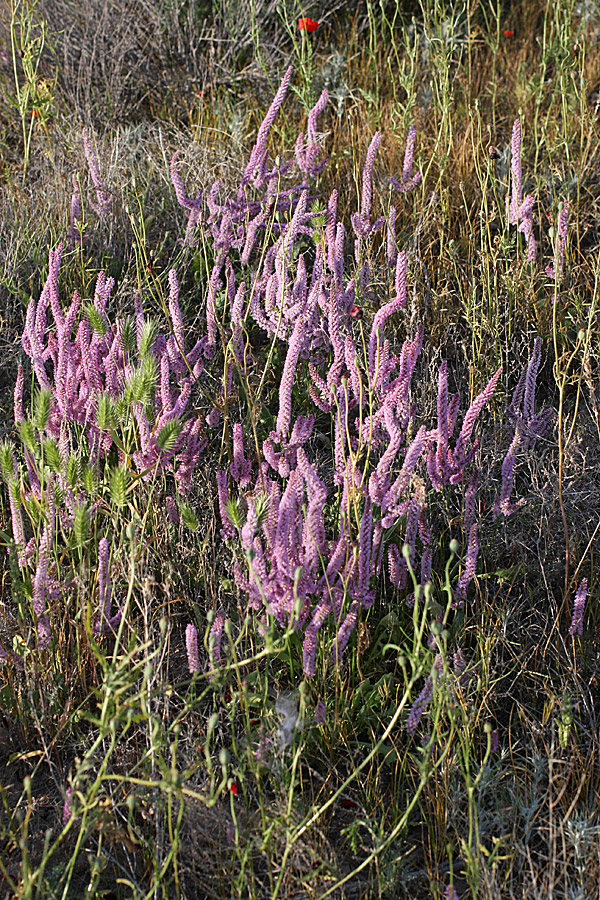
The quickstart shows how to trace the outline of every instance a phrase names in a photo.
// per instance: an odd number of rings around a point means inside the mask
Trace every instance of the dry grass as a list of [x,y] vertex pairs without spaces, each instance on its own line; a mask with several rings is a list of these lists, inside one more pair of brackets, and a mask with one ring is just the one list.
[[[204,632],[207,612],[224,607],[240,633],[239,658],[253,658],[264,645],[232,583],[231,554],[220,539],[213,476],[228,451],[226,434],[214,433],[190,499],[200,524],[197,532],[169,528],[162,514],[162,495],[140,492],[139,508],[152,507],[153,526],[136,547],[132,574],[124,519],[117,519],[119,591],[133,596],[119,659],[91,644],[83,615],[95,583],[85,567],[69,602],[54,611],[61,624],[55,655],[38,659],[26,603],[19,598],[14,568],[3,562],[0,639],[12,651],[29,648],[24,665],[0,664],[0,853],[8,897],[272,897],[442,897],[451,880],[460,897],[570,900],[596,897],[600,880],[598,790],[600,648],[596,634],[598,517],[600,507],[599,328],[594,298],[598,283],[599,217],[600,14],[591,3],[587,24],[573,3],[480,5],[468,16],[450,4],[358,4],[328,9],[313,39],[310,63],[296,55],[299,34],[287,30],[273,2],[221,4],[212,8],[187,2],[42,0],[27,5],[37,40],[44,19],[49,36],[20,116],[17,95],[27,81],[23,55],[11,58],[9,3],[0,17],[0,228],[1,304],[0,437],[13,436],[12,395],[27,301],[44,284],[48,249],[67,234],[73,173],[81,185],[88,241],[68,254],[60,289],[89,297],[100,269],[118,278],[110,314],[129,315],[134,290],[143,291],[149,312],[160,317],[168,269],[178,267],[189,334],[201,334],[206,290],[200,257],[180,247],[185,221],[172,189],[167,166],[176,150],[189,196],[208,190],[217,177],[230,194],[285,66],[295,61],[299,94],[289,97],[271,139],[273,153],[292,154],[295,135],[306,124],[301,89],[309,75],[315,98],[327,86],[331,102],[318,124],[331,161],[317,185],[320,200],[337,187],[345,223],[355,209],[365,153],[375,129],[383,134],[374,174],[374,215],[390,208],[389,175],[401,173],[408,128],[417,123],[416,165],[425,176],[416,191],[396,197],[398,237],[410,255],[411,298],[397,325],[399,336],[423,321],[427,335],[415,399],[435,422],[434,382],[441,358],[449,361],[451,389],[473,397],[501,363],[504,394],[489,411],[486,465],[482,473],[481,552],[476,586],[450,628],[449,643],[464,650],[467,674],[442,696],[430,720],[437,747],[448,751],[438,768],[400,728],[318,821],[294,840],[303,821],[344,783],[378,741],[402,695],[403,670],[383,645],[407,640],[407,619],[390,592],[369,617],[361,648],[335,677],[309,686],[302,738],[264,767],[254,757],[261,739],[278,740],[277,696],[299,682],[298,644],[277,655],[190,685],[185,662],[185,625],[193,620]],[[491,508],[507,443],[505,408],[536,334],[544,340],[537,404],[559,406],[558,382],[563,374],[562,459],[555,434],[547,436],[518,468],[517,492],[528,504],[511,518],[493,520]],[[518,114],[523,126],[523,178],[536,197],[535,222],[543,265],[552,262],[551,233],[563,197],[570,201],[568,259],[556,319],[553,315],[554,286],[542,271],[528,266],[504,214],[512,123]],[[82,144],[82,126],[88,129],[112,203],[110,220],[101,223],[89,205],[94,191]],[[62,804],[69,783],[88,805],[81,827],[61,838]],[[568,637],[575,588],[584,575],[591,585],[583,639]],[[438,496],[431,498],[442,545],[463,510]],[[204,753],[211,755],[218,783],[220,748],[231,748],[225,786],[217,798]],[[427,768],[427,783],[409,822],[386,844]],[[557,488],[560,477],[570,546],[569,584],[565,592],[565,535]],[[327,695],[327,724],[313,726],[315,704]],[[498,732],[498,750],[486,753],[486,721]],[[0,530],[9,531],[10,511],[4,497]],[[324,456],[330,435],[321,435],[313,448]],[[373,265],[383,270],[382,251],[375,243]],[[588,337],[569,362],[582,328]],[[109,683],[115,700],[101,712]],[[44,872],[42,864],[55,840],[59,842]],[[59,879],[72,863],[70,887]],[[219,719],[211,739],[208,724],[213,713]],[[289,23],[300,14],[287,3]]]

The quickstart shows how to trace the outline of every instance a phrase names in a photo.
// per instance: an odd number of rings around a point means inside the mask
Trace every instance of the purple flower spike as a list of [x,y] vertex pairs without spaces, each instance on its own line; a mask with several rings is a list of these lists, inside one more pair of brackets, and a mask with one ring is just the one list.
[[308,117],[307,138],[306,148],[304,145],[304,135],[300,134],[296,142],[295,153],[297,165],[304,175],[308,177],[316,177],[321,173],[327,164],[328,156],[318,162],[319,148],[317,130],[317,118],[324,109],[328,101],[328,90],[323,90],[320,98],[310,112]]
[[499,368],[488,383],[484,391],[476,397],[465,415],[454,453],[455,463],[457,471],[451,480],[453,484],[462,479],[462,474],[471,454],[466,449],[472,433],[476,420],[493,395],[498,381],[502,372],[502,367]]
[[188,667],[190,674],[198,674],[200,671],[200,666],[198,650],[198,636],[196,627],[191,623],[186,626],[186,647],[188,663]]
[[[209,650],[213,667],[219,664],[221,660],[221,643],[223,630],[225,622],[225,614],[223,610],[221,610],[217,613],[209,632]],[[211,647],[211,638],[214,638],[214,646]]]
[[68,787],[65,793],[65,797],[62,816],[63,825],[66,826],[70,820],[73,816],[72,803],[72,797],[73,791],[71,787]]
[[369,375],[372,380],[378,380],[379,370],[381,363],[381,333],[388,319],[406,305],[406,284],[408,260],[406,253],[399,253],[397,257],[395,283],[396,295],[394,300],[384,305],[376,314],[374,318],[369,343]]
[[8,485],[9,499],[11,514],[12,530],[13,538],[18,550],[22,550],[25,544],[23,525],[23,521],[21,511],[19,485],[19,481],[14,481]]
[[361,206],[360,213],[354,213],[351,217],[352,225],[357,238],[364,238],[369,237],[381,228],[385,220],[382,216],[374,223],[370,225],[370,217],[372,198],[372,174],[377,152],[381,139],[381,133],[376,132],[372,139],[367,152],[363,173]]
[[277,434],[282,441],[288,436],[291,419],[292,393],[295,372],[299,357],[304,345],[306,326],[305,320],[301,316],[296,323],[289,345],[280,385],[279,404],[279,411],[276,428]]
[[202,196],[200,193],[194,202],[188,198],[177,168],[177,159],[180,152],[176,152],[171,161],[170,170],[171,179],[179,205],[189,211],[188,222],[185,237],[183,243],[185,247],[193,247],[197,242],[194,232],[201,220],[202,204]]
[[176,271],[172,269],[169,273],[169,285],[170,289],[169,296],[169,310],[173,326],[173,330],[178,351],[184,356],[185,346],[185,342],[183,322],[179,305],[179,288]]
[[460,647],[459,649],[454,652],[453,657],[453,668],[454,672],[457,677],[461,676],[464,672],[466,668],[466,662],[463,651]]
[[439,654],[435,658],[431,673],[427,679],[421,692],[415,701],[412,707],[405,726],[406,730],[410,735],[414,735],[423,714],[423,713],[433,697],[434,679],[434,675],[440,676],[442,669],[442,660]]
[[588,583],[585,577],[580,583],[575,598],[571,625],[569,631],[569,635],[573,637],[576,635],[583,636],[583,621],[585,609],[585,605],[587,594]]
[[179,523],[179,513],[176,502],[174,497],[168,495],[165,500],[166,509],[167,513],[167,517],[170,524],[176,527]]
[[110,213],[111,205],[111,201],[100,175],[97,159],[88,135],[87,131],[84,130],[82,134],[85,155],[87,160],[91,178],[95,188],[96,188],[97,203],[90,201],[90,206],[102,220]]
[[533,208],[535,204],[535,199],[532,195],[527,195],[518,211],[519,221],[517,232],[523,233],[525,237],[527,246],[527,262],[535,262],[537,252],[536,243],[533,230]]
[[511,144],[511,171],[512,175],[511,192],[511,197],[509,205],[507,197],[509,224],[518,224],[519,220],[519,209],[521,205],[522,189],[521,158],[521,127],[520,120],[516,119],[513,125],[512,139]]
[[315,713],[314,718],[315,724],[324,725],[326,721],[326,709],[324,704],[322,701],[318,701],[315,708]]
[[478,551],[478,522],[472,524],[469,535],[464,571],[459,580],[455,594],[458,604],[462,605],[466,596],[466,589],[475,576]]
[[39,647],[46,647],[50,641],[50,631],[46,603],[46,593],[48,581],[49,549],[48,526],[44,526],[43,532],[40,544],[39,556],[33,586],[33,609],[37,624]]
[[229,517],[228,510],[228,497],[227,474],[225,470],[219,470],[216,475],[218,496],[218,502],[221,519],[223,526],[220,533],[223,540],[226,541],[235,537],[236,531]]
[[343,653],[347,644],[356,625],[358,614],[358,602],[353,600],[349,608],[347,615],[338,631],[336,639],[336,644],[334,650],[334,662],[337,664],[341,663]]
[[527,245],[527,262],[536,262],[536,243],[533,230],[533,208],[535,204],[535,198],[529,194],[522,199],[521,145],[521,130],[520,119],[514,121],[511,145],[511,197],[506,197],[507,216],[509,223],[518,226],[518,231],[524,234]]
[[396,236],[396,208],[391,205],[389,212],[387,224],[387,233],[386,248],[387,262],[390,267],[395,265],[397,257]]
[[433,696],[433,677],[429,676],[422,690],[411,708],[411,710],[405,726],[406,730],[410,735],[414,735],[424,711],[431,700]]
[[304,672],[307,677],[314,677],[318,634],[326,619],[330,612],[330,605],[327,600],[323,600],[317,607],[312,619],[305,631],[305,636],[303,644],[303,668]]
[[495,518],[501,511],[506,517],[523,505],[524,499],[514,505],[510,501],[514,480],[514,473],[518,452],[533,448],[536,442],[551,426],[555,419],[555,412],[549,407],[535,414],[535,396],[537,375],[541,361],[541,339],[537,338],[530,358],[521,375],[513,394],[508,414],[514,428],[512,440],[502,465],[502,480],[500,493],[495,500],[494,509]]
[[393,187],[401,193],[407,193],[416,187],[420,182],[422,178],[422,174],[419,170],[413,175],[411,175],[413,164],[415,142],[416,140],[416,126],[413,124],[408,132],[402,174],[400,182],[393,177],[390,179]]
[[267,138],[271,128],[284,101],[294,71],[290,66],[286,72],[274,99],[259,129],[255,146],[251,153],[249,162],[243,175],[240,188],[242,192],[245,187],[250,184],[257,188],[261,187],[265,183],[268,152],[267,143]]
[[230,467],[230,473],[234,481],[242,488],[247,488],[251,480],[251,472],[252,466],[251,461],[245,458],[244,453],[242,425],[236,422],[233,427],[233,461]]

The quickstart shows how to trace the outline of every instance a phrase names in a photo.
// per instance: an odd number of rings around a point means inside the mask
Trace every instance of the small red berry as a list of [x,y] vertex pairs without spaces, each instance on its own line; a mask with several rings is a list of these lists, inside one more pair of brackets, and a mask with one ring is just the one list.
[[237,796],[238,794],[239,789],[237,784],[236,783],[232,783],[229,788],[230,792],[233,796]]
[[512,39],[514,36],[514,32],[510,30],[504,30],[504,36],[509,39]]

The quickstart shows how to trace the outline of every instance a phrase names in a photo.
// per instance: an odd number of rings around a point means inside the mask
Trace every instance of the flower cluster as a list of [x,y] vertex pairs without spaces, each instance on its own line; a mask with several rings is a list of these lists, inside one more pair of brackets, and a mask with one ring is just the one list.
[[[63,245],[50,252],[48,277],[38,301],[32,298],[27,310],[22,346],[30,361],[39,389],[48,395],[47,413],[39,434],[56,443],[60,459],[64,462],[79,449],[82,428],[91,463],[97,466],[115,450],[120,463],[132,462],[142,478],[149,478],[159,472],[172,472],[181,496],[188,493],[194,468],[205,445],[200,419],[186,416],[193,385],[203,367],[202,352],[207,340],[202,338],[187,352],[178,300],[179,290],[175,270],[171,271],[169,303],[173,333],[167,337],[157,334],[153,323],[146,319],[139,294],[134,297],[135,321],[123,320],[112,325],[105,310],[115,281],[101,272],[97,280],[93,301],[81,310],[81,298],[75,293],[67,310],[63,311],[59,298],[58,276]],[[119,424],[126,423],[136,429],[135,448],[129,453],[116,436]],[[15,417],[18,424],[23,421],[23,378],[21,369],[15,389]],[[59,471],[60,486],[66,491],[67,507],[72,514],[72,499]],[[36,491],[36,478],[27,456],[31,486]],[[54,321],[48,329],[48,313]]]
[[[153,322],[145,318],[140,295],[134,296],[135,318],[111,323],[106,312],[114,282],[101,272],[97,279],[93,300],[84,304],[76,291],[65,309],[59,300],[59,274],[63,245],[50,252],[48,276],[38,300],[30,299],[21,344],[29,360],[36,385],[32,415],[24,416],[24,370],[20,365],[14,391],[14,416],[22,438],[27,478],[23,489],[12,445],[3,443],[0,463],[10,499],[12,531],[21,568],[33,565],[32,598],[40,648],[48,644],[51,636],[47,602],[57,600],[68,587],[61,581],[55,559],[57,519],[64,534],[72,530],[79,545],[84,545],[91,521],[102,507],[101,483],[110,485],[110,496],[119,507],[127,502],[127,482],[133,478],[144,480],[170,474],[181,503],[189,492],[192,476],[206,443],[200,418],[188,414],[193,385],[202,370],[205,338],[186,350],[175,271],[169,275],[172,334],[160,336]],[[115,630],[120,620],[120,610],[111,615],[110,548],[107,538],[100,539],[97,550],[98,613],[93,628],[96,637]],[[22,503],[32,501],[42,517],[40,534],[27,540],[22,513]],[[167,507],[171,522],[177,513],[173,497]]]
[[[528,262],[535,263],[537,255],[537,249],[533,225],[533,212],[536,201],[532,194],[523,195],[522,171],[521,162],[521,120],[515,119],[513,126],[511,145],[511,194],[506,196],[506,211],[509,224],[517,226],[518,232],[523,234],[526,241]],[[565,200],[559,214],[555,244],[553,265],[546,267],[544,272],[558,284],[562,278],[566,243],[567,239],[568,200]],[[511,32],[505,32],[505,35],[513,36]]]
[[[240,373],[245,373],[252,355],[246,324],[250,319],[269,336],[287,344],[274,429],[260,443],[258,469],[244,453],[242,424],[234,424],[232,464],[216,474],[223,539],[233,543],[238,535],[244,555],[235,566],[236,583],[256,611],[268,610],[282,627],[292,627],[304,635],[303,656],[306,675],[314,674],[319,632],[328,621],[335,627],[333,658],[338,662],[360,617],[375,601],[375,585],[386,563],[392,585],[404,591],[410,564],[414,571],[419,555],[421,583],[430,580],[435,550],[428,520],[429,494],[466,486],[463,530],[464,563],[455,591],[455,605],[462,604],[475,574],[479,549],[475,426],[479,416],[494,394],[502,371],[498,370],[459,420],[460,397],[449,393],[447,364],[442,362],[438,374],[437,421],[433,426],[419,420],[410,388],[425,336],[422,327],[404,341],[397,356],[387,333],[389,321],[405,308],[409,257],[396,249],[396,208],[389,212],[384,252],[390,298],[377,310],[363,333],[359,297],[370,304],[372,242],[386,218],[372,218],[373,170],[382,135],[375,133],[366,153],[359,210],[351,216],[355,257],[349,256],[347,231],[338,214],[338,194],[332,191],[325,210],[315,210],[306,182],[287,188],[284,179],[295,168],[306,180],[322,172],[316,120],[328,101],[325,91],[309,114],[307,136],[299,135],[293,160],[270,162],[266,140],[288,88],[292,72],[288,70],[264,121],[234,197],[219,202],[219,183],[214,184],[205,200],[188,201],[174,160],[171,173],[179,202],[188,213],[187,243],[193,243],[199,234],[211,245],[215,263],[208,284],[206,355],[216,352],[217,323],[214,310],[218,292],[225,296],[230,320],[222,319]],[[318,417],[333,436],[333,471],[322,470],[312,461],[309,444]],[[536,363],[530,363],[519,428],[531,443],[546,422],[532,414]],[[405,194],[421,181],[421,172],[412,173],[416,130],[409,130],[401,179],[391,184]],[[294,408],[294,389],[306,376],[315,414],[300,416]],[[516,132],[512,213],[522,219],[519,136]],[[509,461],[499,510],[509,513]],[[237,500],[230,499],[231,482],[241,489]]]
[[520,119],[514,121],[511,146],[511,198],[506,198],[508,220],[510,224],[518,225],[518,231],[524,234],[527,245],[527,262],[536,262],[536,243],[533,231],[533,208],[535,204],[535,198],[531,195],[522,196],[521,147],[521,128]]
[[534,448],[535,444],[553,425],[556,413],[549,407],[536,414],[534,410],[537,375],[541,361],[541,338],[535,340],[532,356],[524,368],[514,391],[508,413],[513,430],[513,438],[502,465],[502,479],[500,492],[495,501],[494,511],[495,517],[501,513],[508,516],[522,505],[521,501],[513,505],[510,500],[514,482],[514,474],[518,453]]
[[[339,489],[337,498],[329,498],[325,483],[308,457],[306,446],[314,427],[314,418],[297,418],[293,426],[291,392],[305,337],[305,319],[300,315],[293,330],[281,379],[277,429],[263,443],[264,462],[247,501],[246,520],[239,532],[249,570],[236,565],[236,581],[255,611],[267,609],[281,626],[304,631],[303,657],[305,674],[314,675],[318,633],[329,619],[337,626],[333,658],[339,662],[362,610],[368,610],[375,598],[375,582],[383,564],[386,543],[391,581],[399,588],[405,587],[408,560],[400,556],[397,544],[388,540],[386,535],[404,522],[404,541],[413,560],[418,535],[422,544],[421,581],[428,581],[434,556],[427,521],[426,478],[438,492],[444,485],[461,483],[478,445],[471,439],[476,419],[494,393],[500,370],[466,411],[458,436],[453,440],[459,409],[459,396],[448,399],[446,364],[440,368],[437,428],[429,430],[423,425],[411,436],[416,414],[411,400],[411,382],[423,341],[423,330],[404,342],[399,356],[394,356],[384,335],[385,324],[406,302],[407,255],[400,252],[395,265],[395,298],[383,306],[373,319],[364,360],[355,344],[347,317],[340,323],[339,304],[331,302],[322,326],[330,347],[329,368],[321,373],[311,362],[311,396],[318,410],[331,417],[334,436],[333,480]],[[461,602],[474,575],[478,548],[476,523],[469,520],[466,565],[457,588],[457,602]],[[229,513],[226,470],[217,474],[224,538],[233,539],[235,532]],[[328,498],[337,510],[337,529],[327,533],[324,514]],[[335,271],[329,272],[330,294],[341,296],[348,289],[336,281]],[[240,465],[235,459],[229,474],[239,483]],[[238,432],[236,457],[244,457]],[[477,482],[470,481],[472,494]]]

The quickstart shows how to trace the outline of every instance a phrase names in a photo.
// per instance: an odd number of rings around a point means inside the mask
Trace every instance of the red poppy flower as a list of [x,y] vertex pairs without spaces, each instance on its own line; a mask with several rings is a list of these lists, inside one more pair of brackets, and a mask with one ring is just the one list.
[[298,27],[300,31],[305,30],[309,34],[315,32],[319,26],[319,23],[309,18],[302,18],[298,20]]
[[230,792],[233,796],[237,796],[239,789],[237,784],[236,783],[232,783],[229,788]]
[[360,307],[355,304],[350,311],[350,317],[353,319],[358,320],[362,319],[362,311]]
[[510,30],[504,30],[504,36],[509,39],[512,39],[514,36],[514,32]]

